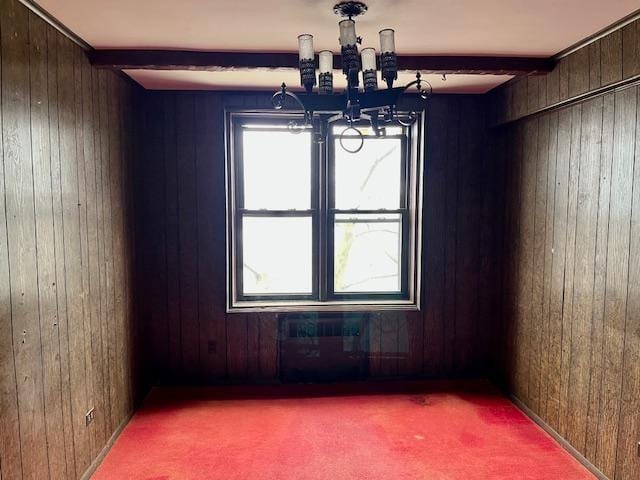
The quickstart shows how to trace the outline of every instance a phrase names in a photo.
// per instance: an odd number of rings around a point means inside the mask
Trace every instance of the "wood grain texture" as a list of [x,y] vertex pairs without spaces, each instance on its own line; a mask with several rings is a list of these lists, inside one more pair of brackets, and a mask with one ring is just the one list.
[[[90,51],[89,56],[92,65],[98,68],[120,69],[185,70],[215,71],[239,68],[277,68],[298,69],[298,54],[281,52],[224,52],[172,50],[132,50],[102,49]],[[400,71],[420,71],[424,73],[462,73],[519,75],[537,72],[549,72],[553,67],[553,60],[548,58],[495,56],[474,56],[398,55],[398,67]],[[334,68],[341,69],[341,55],[335,55]]]
[[[158,164],[159,170],[140,178],[136,204],[144,214],[138,224],[143,246],[139,253],[143,267],[144,298],[140,299],[150,341],[148,365],[160,367],[149,371],[149,378],[162,383],[198,383],[275,380],[279,377],[277,320],[274,314],[226,314],[225,186],[224,110],[231,108],[271,110],[268,94],[154,92],[147,95],[146,156],[143,165]],[[497,304],[485,303],[481,320],[479,287],[492,270],[479,268],[497,262],[498,250],[481,250],[482,214],[490,214],[482,202],[493,205],[496,189],[488,172],[493,163],[484,161],[485,142],[482,98],[470,96],[435,96],[427,109],[428,135],[425,174],[423,285],[426,295],[421,313],[384,312],[371,316],[369,337],[371,353],[370,375],[380,377],[422,375],[442,377],[448,375],[480,375],[488,369],[487,347],[480,343],[490,340],[480,335]],[[493,230],[483,232],[487,246],[495,243]],[[473,346],[476,335],[482,340]],[[168,305],[158,310],[157,303]]]
[[[126,175],[122,151],[108,152],[109,144],[101,142],[102,134],[109,136],[110,128],[106,113],[111,108],[121,119],[137,88],[106,71],[104,85],[121,86],[100,100],[100,79],[80,49],[15,0],[0,1],[0,127],[3,136],[0,145],[0,341],[0,479],[79,479],[111,436],[113,418],[119,423],[133,407],[133,397],[125,393],[117,409],[111,403],[109,391],[127,389],[139,378],[134,362],[137,352],[127,336],[135,321],[129,303],[118,320],[105,309],[105,296],[118,293],[125,300],[129,287],[124,274],[108,293],[103,279],[105,239],[120,230],[124,235],[109,257],[122,272],[130,272],[130,215],[125,204]],[[116,174],[108,185],[110,194],[120,195],[121,201],[105,215],[102,176],[108,170]],[[104,355],[104,346],[110,342],[118,347],[123,361],[113,380],[109,378],[110,359]],[[116,141],[125,146],[133,143],[133,130],[121,128],[112,132]],[[94,423],[85,426],[85,412],[95,407]],[[116,334],[111,338],[104,338],[108,330]]]
[[638,238],[636,211],[640,186],[638,174],[640,151],[637,140],[640,125],[637,112],[639,87],[632,86],[624,89],[490,130],[490,144],[502,145],[507,142],[504,154],[514,159],[506,165],[504,239],[503,314],[498,324],[504,336],[500,352],[494,353],[501,362],[497,370],[512,393],[611,479],[638,479],[640,468],[637,455],[638,416],[638,262],[637,258]]
[[637,87],[616,93],[615,99],[614,137],[612,167],[607,272],[605,303],[604,344],[603,343],[604,369],[601,391],[601,411],[596,459],[603,472],[609,476],[614,476],[616,461],[616,451],[621,403],[620,398],[624,376],[623,365],[630,260],[629,255],[631,210],[634,181],[633,172],[635,156],[634,152],[636,128]]
[[640,73],[640,18],[614,31],[559,60],[550,72],[534,76],[523,76],[495,88],[487,94],[489,101],[489,125],[496,125],[516,120],[562,101],[566,101],[595,90],[626,80],[635,79]]
[[[640,133],[640,121],[636,128],[636,141],[631,224],[630,229],[629,271],[623,364],[623,381],[621,397],[621,406],[618,431],[616,466],[616,478],[623,479],[640,477],[640,462],[637,455],[637,440],[640,433],[640,376],[640,187],[640,161],[640,144],[638,140]],[[640,102],[640,89],[636,89],[639,96]]]
[[4,170],[5,179],[6,211],[10,280],[10,297],[15,367],[17,383],[17,400],[20,413],[20,435],[23,478],[35,478],[43,474],[49,476],[45,427],[44,397],[38,290],[38,271],[35,220],[35,196],[32,172],[30,117],[30,101],[28,25],[28,11],[13,2],[3,2],[0,7],[3,13],[2,18],[2,126]]

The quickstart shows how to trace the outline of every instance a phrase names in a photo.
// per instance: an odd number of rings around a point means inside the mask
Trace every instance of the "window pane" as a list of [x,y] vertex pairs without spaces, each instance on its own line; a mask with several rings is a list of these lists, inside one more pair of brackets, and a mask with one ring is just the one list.
[[312,290],[312,221],[310,217],[244,217],[243,222],[243,286],[245,295],[258,294],[281,294],[302,293],[310,294]]
[[243,135],[244,202],[245,209],[310,209],[311,157],[310,151],[311,137],[309,132],[294,134],[288,131],[274,131],[244,130]]
[[[338,136],[344,132],[348,136],[357,136],[357,133],[352,130],[344,130],[348,128],[345,124],[340,124],[338,125],[334,125],[331,130],[333,134]],[[385,132],[386,136],[397,135],[404,135],[403,127],[399,126],[395,126],[383,125]],[[365,124],[361,125],[357,125],[357,129],[365,136],[375,136],[375,133],[373,129]]]
[[[339,140],[335,140],[335,208],[340,209],[396,209],[400,207],[401,163],[402,150],[400,138],[378,138],[365,140],[363,147],[357,154],[347,153],[340,145]],[[344,139],[344,144],[350,149],[349,142],[359,142],[359,140]]]
[[401,288],[401,247],[402,243],[401,214],[364,214],[356,215],[338,214],[335,219],[334,240],[334,292],[399,292]]

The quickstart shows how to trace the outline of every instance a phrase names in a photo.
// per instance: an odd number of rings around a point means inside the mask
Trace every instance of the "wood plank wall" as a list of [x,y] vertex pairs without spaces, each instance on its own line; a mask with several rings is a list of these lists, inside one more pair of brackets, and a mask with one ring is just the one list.
[[[271,109],[270,95],[207,93],[147,92],[146,160],[138,169],[138,218],[140,245],[142,311],[147,337],[150,383],[206,383],[218,381],[272,381],[278,378],[278,347],[276,314],[225,314],[225,185],[224,108]],[[384,377],[407,375],[447,376],[484,374],[492,313],[496,307],[495,282],[485,281],[496,274],[499,240],[489,221],[495,208],[497,185],[490,181],[491,159],[483,154],[485,142],[482,102],[479,96],[437,96],[429,102],[427,121],[424,228],[423,286],[425,294],[421,313],[374,313],[371,328],[371,375]]]
[[[135,87],[109,72],[92,69],[80,49],[15,0],[0,0],[0,453],[0,479],[67,479],[80,478],[132,409],[138,390],[132,298],[132,218],[128,196],[130,177],[127,166],[133,155]],[[85,427],[85,412],[94,407],[96,420]]]
[[640,18],[619,29],[560,59],[552,72],[542,75],[534,75],[516,78],[503,87],[496,88],[487,94],[489,118],[489,123],[493,125],[513,121],[545,108],[570,99],[619,82],[640,77]]
[[[496,172],[505,180],[503,307],[498,348],[498,370],[512,392],[608,477],[623,480],[640,479],[640,459],[637,453],[640,428],[640,90],[637,84],[492,129],[490,136],[499,167]],[[572,96],[640,73],[640,23],[636,21],[575,53],[562,62],[555,73],[542,77],[530,77],[492,94],[493,100],[507,94],[506,111],[524,113],[530,108]],[[527,86],[527,99],[515,95]],[[558,74],[564,85],[558,97]]]

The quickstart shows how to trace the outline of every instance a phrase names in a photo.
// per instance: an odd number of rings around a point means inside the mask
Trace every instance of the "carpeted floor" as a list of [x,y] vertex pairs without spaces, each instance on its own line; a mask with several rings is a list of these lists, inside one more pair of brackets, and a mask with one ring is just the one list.
[[253,387],[228,387],[197,389],[155,389],[122,433],[102,464],[92,478],[96,480],[115,479],[166,480],[217,479],[267,480],[276,479],[310,480],[509,479],[590,479],[594,477],[493,387],[483,382],[390,382],[382,383]]

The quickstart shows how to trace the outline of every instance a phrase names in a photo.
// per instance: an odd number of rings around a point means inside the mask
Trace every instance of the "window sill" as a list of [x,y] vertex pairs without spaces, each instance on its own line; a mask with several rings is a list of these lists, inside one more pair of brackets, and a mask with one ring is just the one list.
[[227,308],[227,313],[268,312],[282,313],[293,312],[341,312],[364,311],[420,311],[420,306],[415,303],[415,301],[408,300],[386,301],[382,302],[378,301],[365,301],[360,300],[356,301],[312,302],[307,301],[301,302],[294,302],[290,301],[284,302],[237,302]]

